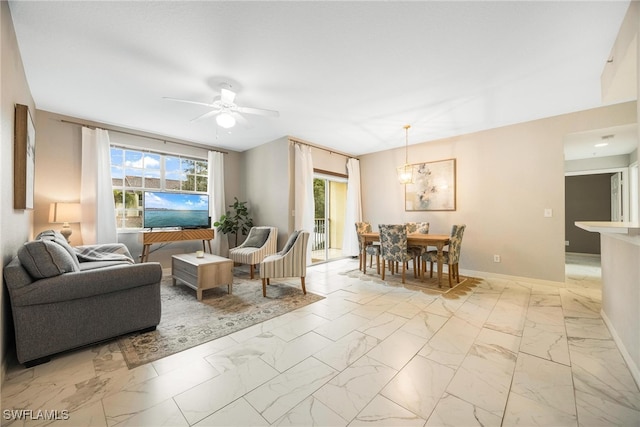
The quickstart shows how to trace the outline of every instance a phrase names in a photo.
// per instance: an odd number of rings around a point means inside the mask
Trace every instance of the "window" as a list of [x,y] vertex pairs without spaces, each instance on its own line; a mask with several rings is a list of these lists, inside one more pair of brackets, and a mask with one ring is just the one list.
[[208,182],[208,162],[204,160],[160,153],[146,152],[112,145],[110,153],[111,161],[111,173],[116,212],[117,228],[142,228],[142,198],[144,190],[157,190],[183,192],[206,193]]

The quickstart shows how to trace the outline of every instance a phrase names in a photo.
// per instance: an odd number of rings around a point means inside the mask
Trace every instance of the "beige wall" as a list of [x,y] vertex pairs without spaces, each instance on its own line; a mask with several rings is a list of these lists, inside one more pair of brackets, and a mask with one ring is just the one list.
[[[619,125],[636,123],[636,102],[621,104],[519,124],[457,137],[409,146],[410,163],[416,163],[455,158],[457,162],[457,210],[449,212],[405,212],[403,188],[396,180],[396,167],[404,163],[404,148],[360,156],[364,219],[374,224],[411,221],[429,221],[431,233],[448,233],[453,223],[467,223],[462,251],[461,268],[469,274],[525,277],[559,283],[564,281],[564,174],[563,139],[566,134]],[[546,208],[552,209],[553,217],[548,218],[543,215]],[[501,255],[501,263],[493,263],[493,254]]]
[[[36,157],[36,185],[34,209],[34,233],[51,228],[60,228],[60,224],[52,224],[48,222],[49,204],[54,201],[63,201],[78,202],[80,198],[81,152],[81,126],[62,122],[64,120],[98,126],[102,124],[38,110],[36,128],[41,138],[38,142]],[[173,142],[169,141],[165,142],[149,138],[133,136],[115,131],[110,131],[110,142],[128,146],[202,158],[207,159],[207,149],[202,147],[186,146],[179,141]],[[242,154],[231,151],[225,154],[225,196],[229,205],[235,195],[243,196],[241,173]],[[166,268],[170,267],[171,254],[193,251],[201,248],[200,242],[175,243],[164,246],[159,245],[153,246],[149,261],[158,261]],[[142,250],[138,231],[129,232],[125,231],[119,233],[118,240],[127,245],[134,258],[138,258]],[[78,224],[72,224],[71,245],[78,245],[82,243]],[[125,132],[129,130],[117,128]],[[154,137],[163,137],[155,135],[148,135]]]
[[[243,152],[245,165],[244,175],[245,179],[245,190],[255,225],[269,225],[278,227],[278,247],[282,248],[294,226],[294,208],[295,204],[294,183],[294,167],[295,157],[292,143],[287,136]],[[341,174],[346,174],[346,157],[341,154],[335,153],[311,146],[311,151],[314,168]]]
[[[13,210],[13,160],[14,114],[15,104],[27,105],[35,121],[37,116],[34,103],[27,82],[7,1],[1,1],[0,6],[0,40],[1,48],[0,69],[1,119],[0,142],[0,192],[2,203],[0,203],[0,252],[2,256],[2,263],[0,267],[0,278],[2,274],[2,266],[6,265],[17,252],[20,246],[32,236],[32,210]],[[9,344],[13,346],[13,328],[10,316],[9,301],[5,285],[0,294],[0,357],[1,377],[4,377],[6,365],[5,360]],[[39,151],[39,140],[41,136],[37,131],[36,138],[36,151]]]
[[245,194],[253,221],[255,225],[273,226],[278,228],[278,249],[284,247],[290,231],[290,193],[290,162],[288,138],[284,137],[244,152],[244,163],[243,172],[245,179]]

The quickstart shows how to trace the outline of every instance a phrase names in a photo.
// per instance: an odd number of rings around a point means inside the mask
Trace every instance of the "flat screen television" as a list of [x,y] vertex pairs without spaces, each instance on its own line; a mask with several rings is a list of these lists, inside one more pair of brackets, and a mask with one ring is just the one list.
[[143,201],[143,227],[152,229],[155,228],[180,228],[184,229],[197,228],[210,228],[209,205],[209,197],[205,194],[184,193],[176,192],[145,191]]

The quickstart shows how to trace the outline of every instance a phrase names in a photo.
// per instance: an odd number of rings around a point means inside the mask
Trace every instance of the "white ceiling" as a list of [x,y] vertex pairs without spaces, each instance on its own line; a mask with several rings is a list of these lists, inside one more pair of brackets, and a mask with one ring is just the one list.
[[[629,1],[581,2],[576,1],[368,2],[212,2],[159,1],[100,2],[10,1],[10,8],[30,88],[38,109],[239,151],[288,135],[356,156],[405,145],[404,124],[411,124],[410,144],[601,106],[600,77],[627,8]],[[163,96],[210,102],[224,81],[233,85],[238,105],[279,110],[280,118],[247,116],[248,126],[235,126],[230,132],[217,127],[214,119],[189,122],[208,110],[204,107],[162,100]]]

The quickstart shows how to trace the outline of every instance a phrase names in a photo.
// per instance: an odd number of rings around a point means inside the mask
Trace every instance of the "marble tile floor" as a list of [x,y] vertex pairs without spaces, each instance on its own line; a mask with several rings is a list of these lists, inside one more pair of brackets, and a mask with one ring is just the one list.
[[[600,316],[599,259],[572,255],[567,256],[566,288],[491,278],[443,296],[363,281],[339,274],[357,267],[357,260],[345,259],[308,268],[307,290],[327,296],[324,300],[219,339],[129,371],[115,342],[57,356],[51,362],[29,369],[11,363],[2,387],[3,426],[292,426],[476,426],[577,426],[640,426],[640,392]],[[7,409],[58,411],[67,420],[47,421],[43,419],[11,420]]]

